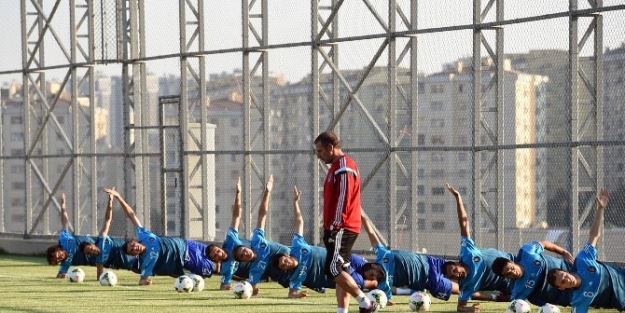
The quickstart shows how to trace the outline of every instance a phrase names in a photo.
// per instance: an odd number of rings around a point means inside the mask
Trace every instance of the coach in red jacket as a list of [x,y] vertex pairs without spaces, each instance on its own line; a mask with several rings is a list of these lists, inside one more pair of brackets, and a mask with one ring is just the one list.
[[334,133],[327,131],[320,134],[314,141],[317,157],[326,164],[331,164],[324,182],[324,200],[323,221],[324,233],[323,237],[327,252],[325,267],[326,274],[336,281],[337,313],[347,312],[349,304],[350,295],[356,298],[359,303],[360,312],[377,312],[377,303],[371,302],[359,288],[351,276],[343,270],[348,268],[352,248],[357,238],[361,228],[361,216],[360,173],[356,163],[342,151],[340,141]]

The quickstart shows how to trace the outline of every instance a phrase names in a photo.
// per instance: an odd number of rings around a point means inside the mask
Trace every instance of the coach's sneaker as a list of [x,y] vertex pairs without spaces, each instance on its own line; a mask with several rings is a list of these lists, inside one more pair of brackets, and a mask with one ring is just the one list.
[[380,305],[376,302],[372,301],[371,304],[372,305],[368,308],[363,308],[361,306],[359,311],[361,313],[376,313],[379,311],[380,307]]

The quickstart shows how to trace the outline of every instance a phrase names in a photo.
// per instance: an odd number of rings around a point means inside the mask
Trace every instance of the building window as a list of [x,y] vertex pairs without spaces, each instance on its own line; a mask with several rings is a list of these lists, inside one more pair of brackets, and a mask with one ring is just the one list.
[[25,188],[25,183],[23,182],[13,182],[12,185],[12,189],[15,190],[24,190]]
[[24,154],[24,150],[22,149],[12,149],[11,152],[11,156],[23,156]]
[[443,178],[445,177],[445,173],[444,169],[437,169],[435,170],[431,170],[431,178]]
[[430,87],[430,92],[433,94],[439,94],[444,92],[444,85],[442,84],[432,84]]
[[418,169],[417,176],[418,174],[418,178],[424,178],[425,176],[425,169]]
[[443,213],[445,210],[445,204],[443,203],[434,203],[431,205],[431,209],[433,213]]
[[236,154],[232,154],[230,155],[231,161],[232,162],[237,162],[237,158]]
[[426,208],[426,203],[424,202],[418,202],[417,207],[417,213],[421,214],[425,214]]
[[444,137],[441,135],[432,135],[431,138],[431,144],[434,145],[444,145],[445,141]]
[[433,230],[444,230],[445,228],[445,222],[443,221],[433,221],[431,225]]
[[446,190],[442,187],[433,187],[432,190],[432,195],[444,195],[444,190]]
[[443,103],[438,101],[434,101],[430,103],[430,109],[433,111],[443,111]]
[[443,128],[445,124],[444,121],[444,119],[432,119],[431,122],[431,127],[434,128]]
[[458,177],[461,178],[466,178],[468,173],[469,172],[465,169],[459,169],[458,172]]
[[238,127],[239,125],[238,119],[236,118],[232,118],[230,122],[232,128],[233,127]]
[[65,117],[63,116],[56,116],[57,120],[59,124],[64,124],[65,122]]
[[431,160],[434,162],[441,162],[445,160],[444,153],[442,152],[433,152],[431,155]]
[[10,136],[12,142],[16,142],[23,141],[24,139],[24,133],[22,132],[12,132]]
[[237,146],[235,145],[239,145],[239,136],[234,135],[232,136],[231,137],[231,144]]
[[425,145],[425,135],[423,134],[418,134],[418,145]]
[[24,165],[12,165],[11,168],[11,173],[14,174],[23,174],[25,169]]
[[12,116],[10,119],[10,123],[14,125],[19,125],[23,124],[23,117],[21,116]]
[[230,176],[232,180],[237,179],[240,177],[239,171],[237,170],[233,170],[232,169],[231,174]]
[[468,141],[468,140],[467,136],[463,135],[459,135],[456,139],[458,145],[467,145]]
[[426,223],[425,219],[421,218],[417,220],[417,226],[418,230],[426,230]]
[[423,94],[425,91],[425,84],[423,83],[418,83],[418,94]]
[[458,161],[466,161],[467,155],[467,153],[465,152],[461,152],[459,153],[458,154]]
[[466,195],[467,191],[467,188],[465,187],[459,187],[458,192],[462,195]]
[[16,207],[21,207],[25,205],[24,202],[24,198],[12,198],[11,201],[11,206]]
[[13,223],[22,224],[24,223],[25,219],[25,215],[23,214],[15,214],[17,215],[12,215],[11,220]]
[[425,189],[424,185],[418,185],[417,188],[417,194],[420,195],[425,195]]

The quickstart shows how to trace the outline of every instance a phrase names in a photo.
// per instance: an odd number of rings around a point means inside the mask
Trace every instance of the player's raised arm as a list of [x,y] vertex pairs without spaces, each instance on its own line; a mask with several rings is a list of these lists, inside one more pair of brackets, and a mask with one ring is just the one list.
[[562,247],[550,241],[544,240],[543,240],[539,242],[543,247],[545,250],[561,255],[564,260],[570,264],[574,264],[574,256],[568,251]]
[[[99,236],[103,237],[107,236],[110,228],[110,226],[112,219],[112,214],[113,202],[114,198],[112,194],[108,193],[108,202],[106,210],[102,227],[100,231]],[[114,186],[112,189],[114,190]]]
[[607,204],[609,195],[609,191],[603,187],[599,194],[596,198],[597,207],[597,211],[594,218],[593,223],[590,230],[588,243],[595,247],[600,235],[600,230],[603,223],[604,209]]
[[264,229],[265,227],[266,218],[269,206],[269,201],[273,186],[273,175],[270,175],[265,185],[262,199],[259,208],[257,224],[257,228]]
[[363,227],[367,233],[372,247],[376,246],[381,243],[380,242],[374,230],[372,225],[370,223],[369,219],[363,217],[362,219],[362,223]]
[[142,227],[142,225],[135,213],[133,209],[130,206],[121,196],[116,190],[107,188],[105,188],[102,190],[117,199],[126,215],[136,227]]
[[61,196],[61,204],[60,202],[61,210],[61,217],[62,229],[64,230],[68,230],[69,222],[68,213],[67,215],[66,206],[66,197],[65,193],[62,193]]
[[457,190],[450,185],[451,184],[446,183],[446,187],[454,196],[456,200],[457,208],[457,214],[461,235],[461,236],[465,237],[470,238],[470,234],[467,214],[463,204],[461,196]]
[[235,187],[235,200],[233,206],[232,214],[231,227],[237,231],[240,223],[242,211],[241,206],[241,182],[240,177],[239,177]]
[[294,221],[295,229],[296,233],[303,236],[303,229],[304,225],[299,204],[299,200],[301,195],[301,191],[298,190],[296,186],[294,186],[293,210],[294,216]]

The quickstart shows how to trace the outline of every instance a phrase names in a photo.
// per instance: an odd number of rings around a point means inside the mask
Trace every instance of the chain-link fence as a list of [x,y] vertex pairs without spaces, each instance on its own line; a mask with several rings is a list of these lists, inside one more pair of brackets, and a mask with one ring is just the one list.
[[[455,202],[444,183],[450,183],[462,194],[477,244],[513,251],[526,241],[548,239],[575,251],[585,240],[594,210],[594,197],[602,186],[611,190],[601,248],[614,246],[625,238],[625,220],[620,212],[625,205],[624,134],[625,1],[570,0],[566,2],[418,0],[408,1],[188,1],[176,0],[24,1],[4,4],[0,17],[2,103],[0,131],[0,233],[33,237],[54,235],[60,229],[59,194],[68,194],[71,225],[76,234],[97,234],[107,199],[101,188],[115,186],[137,211],[140,219],[156,233],[219,242],[230,225],[235,182],[242,179],[244,215],[240,233],[248,238],[256,224],[256,214],[265,180],[273,173],[275,182],[266,229],[268,238],[289,245],[293,231],[291,210],[293,185],[304,191],[301,204],[308,242],[320,243],[321,186],[327,167],[316,160],[311,143],[320,132],[330,128],[340,136],[344,150],[357,161],[362,173],[363,210],[392,248],[452,256],[458,254],[459,234]],[[121,210],[115,208],[112,235],[124,238],[133,234]],[[604,248],[600,259],[622,261],[624,252]],[[366,237],[361,235],[356,249],[367,249]]]

